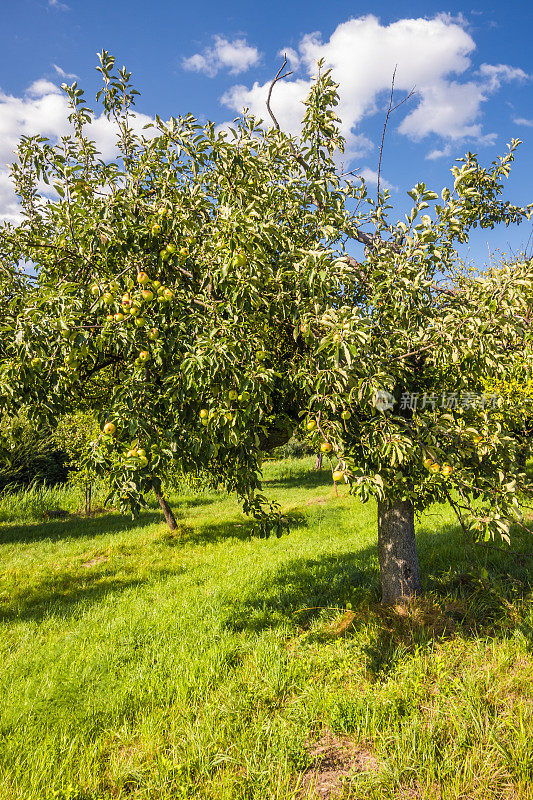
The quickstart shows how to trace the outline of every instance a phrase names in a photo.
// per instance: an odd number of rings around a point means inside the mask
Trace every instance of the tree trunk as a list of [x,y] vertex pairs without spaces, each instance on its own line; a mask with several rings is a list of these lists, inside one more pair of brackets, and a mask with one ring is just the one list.
[[414,516],[414,510],[412,504],[408,501],[396,501],[392,502],[382,501],[378,503],[378,549],[382,590],[382,601],[384,605],[400,602],[413,597],[421,592],[421,586],[415,537]]
[[320,454],[317,454],[315,463],[314,470],[317,471],[322,469],[323,457],[322,453],[318,453]]
[[170,506],[166,500],[161,494],[161,493],[154,488],[154,493],[163,512],[166,521],[171,531],[175,531],[177,528],[177,524],[174,515]]

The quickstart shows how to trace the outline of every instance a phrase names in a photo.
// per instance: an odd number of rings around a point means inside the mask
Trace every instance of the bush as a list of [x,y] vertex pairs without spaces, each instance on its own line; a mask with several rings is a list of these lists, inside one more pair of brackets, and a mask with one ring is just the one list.
[[36,428],[25,415],[9,418],[4,415],[0,422],[0,490],[8,486],[21,487],[37,482],[55,485],[66,480],[68,472],[68,454],[59,447],[54,433],[50,429]]
[[276,448],[270,453],[270,457],[275,459],[296,458],[301,458],[313,454],[316,450],[308,443],[310,442],[302,441],[293,436],[286,444]]

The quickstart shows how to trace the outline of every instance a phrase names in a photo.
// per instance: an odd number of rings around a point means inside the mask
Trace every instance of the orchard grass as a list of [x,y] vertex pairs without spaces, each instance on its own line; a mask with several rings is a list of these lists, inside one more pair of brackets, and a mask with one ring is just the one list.
[[[360,505],[341,484],[336,497],[329,471],[313,472],[313,458],[266,463],[266,493],[296,520],[290,533],[279,538],[250,538],[251,522],[243,516],[234,498],[216,492],[185,490],[171,498],[179,520],[178,532],[170,535],[155,504],[133,521],[114,513],[21,523],[13,496],[0,507],[0,651],[3,670],[0,712],[0,800],[82,800],[200,798],[234,800],[325,796],[312,794],[313,748],[325,740],[354,749],[353,769],[337,787],[340,798],[533,798],[533,612],[531,604],[532,559],[487,548],[479,551],[491,585],[483,586],[466,560],[461,534],[448,507],[432,507],[418,523],[418,543],[426,595],[406,609],[380,607],[375,504]],[[532,551],[531,536],[515,536],[513,551]]]

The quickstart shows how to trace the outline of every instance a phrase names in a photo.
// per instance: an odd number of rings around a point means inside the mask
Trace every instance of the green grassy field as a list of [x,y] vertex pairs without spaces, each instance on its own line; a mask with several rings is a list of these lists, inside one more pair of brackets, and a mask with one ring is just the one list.
[[[426,596],[407,610],[380,608],[374,504],[363,506],[341,490],[336,498],[327,472],[313,473],[311,459],[268,464],[266,491],[299,521],[288,536],[266,540],[250,538],[250,524],[233,499],[219,493],[185,493],[171,498],[181,520],[178,535],[170,535],[154,505],[133,522],[115,514],[38,522],[42,506],[0,503],[0,656],[2,663],[0,719],[0,800],[70,800],[208,798],[229,800],[318,797],[385,798],[533,798],[533,612],[531,603],[532,563],[526,557],[485,550],[492,589],[483,589],[466,563],[461,535],[448,508],[432,508],[418,524],[419,552]],[[533,550],[526,537],[513,542],[516,551]]]

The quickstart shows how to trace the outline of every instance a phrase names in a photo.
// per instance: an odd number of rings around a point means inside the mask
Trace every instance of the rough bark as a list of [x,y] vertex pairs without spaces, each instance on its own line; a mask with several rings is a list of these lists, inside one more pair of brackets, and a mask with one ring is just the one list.
[[382,589],[382,601],[383,605],[401,602],[411,598],[420,593],[421,587],[419,568],[415,536],[414,513],[412,504],[407,501],[378,502],[378,549]]
[[171,531],[175,531],[177,528],[177,524],[174,515],[170,506],[166,500],[161,494],[158,490],[154,489],[155,495],[163,512],[166,521]]
[[314,468],[315,472],[322,469],[323,457],[322,453],[318,453],[316,457]]

